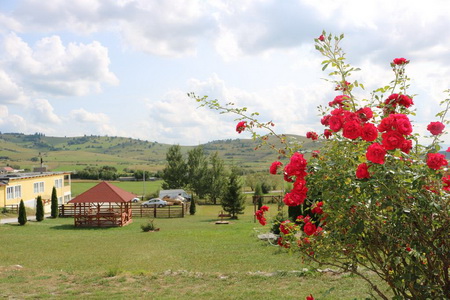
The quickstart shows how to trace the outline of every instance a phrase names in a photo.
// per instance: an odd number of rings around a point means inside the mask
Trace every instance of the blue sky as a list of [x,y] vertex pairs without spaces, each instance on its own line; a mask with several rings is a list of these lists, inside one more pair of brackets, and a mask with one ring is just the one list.
[[[407,68],[411,83],[410,94],[418,94],[414,99],[417,115],[414,121],[415,132],[426,133],[426,124],[437,120],[434,115],[439,111],[438,103],[446,97],[442,90],[450,88],[450,38],[448,34],[450,2],[443,0],[418,1],[358,0],[339,1],[331,0],[246,0],[236,1],[214,0],[79,0],[75,1],[55,0],[2,0],[0,4],[0,131],[29,133],[42,132],[49,136],[105,135],[130,137],[173,144],[193,145],[219,139],[247,138],[247,134],[236,135],[234,116],[196,108],[197,104],[185,95],[190,92],[219,99],[223,103],[231,101],[261,113],[262,120],[274,120],[277,132],[304,135],[311,130],[323,132],[316,107],[330,102],[336,96],[332,86],[323,80],[326,75],[320,68],[321,56],[314,49],[314,39],[323,31],[346,35],[343,45],[351,64],[362,69],[352,78],[366,84],[366,91],[358,93],[361,98],[368,98],[372,90],[393,80],[389,64],[395,57],[405,57],[411,61]],[[446,145],[450,139],[448,133],[444,138]]]

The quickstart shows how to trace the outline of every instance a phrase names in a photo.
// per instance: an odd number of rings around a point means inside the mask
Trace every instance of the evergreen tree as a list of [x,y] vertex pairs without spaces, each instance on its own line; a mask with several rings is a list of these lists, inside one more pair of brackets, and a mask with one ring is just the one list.
[[191,190],[200,198],[204,198],[208,192],[209,188],[208,175],[208,164],[207,157],[205,156],[203,147],[200,146],[188,151],[187,168],[188,177],[187,178],[187,182]]
[[257,201],[258,210],[261,209],[261,208],[263,204],[262,198],[263,194],[262,190],[261,185],[260,183],[257,183],[255,187],[254,195]]
[[56,218],[58,217],[58,203],[57,192],[55,187],[54,186],[52,190],[51,201],[51,217]]
[[194,196],[191,197],[191,198],[189,211],[190,215],[195,215],[196,211],[196,206],[194,198]]
[[242,184],[240,179],[239,170],[236,168],[232,168],[231,174],[229,176],[228,180],[222,200],[222,204],[223,210],[231,214],[231,219],[237,219],[239,214],[243,214],[245,207],[245,196],[242,192]]
[[210,162],[212,168],[208,169],[209,187],[208,195],[213,204],[217,204],[217,200],[222,197],[226,183],[226,176],[224,164],[223,160],[218,156],[218,152],[216,152],[210,156]]
[[36,199],[36,221],[40,222],[41,221],[44,219],[44,209],[42,199],[43,198],[39,195]]
[[20,203],[19,208],[18,221],[20,225],[25,225],[27,222],[27,218],[26,211],[23,200],[21,200]]
[[162,173],[162,178],[165,182],[161,185],[163,189],[175,189],[182,188],[186,185],[187,177],[187,168],[185,160],[183,158],[181,151],[181,147],[178,145],[171,146],[166,154],[167,165],[166,166]]

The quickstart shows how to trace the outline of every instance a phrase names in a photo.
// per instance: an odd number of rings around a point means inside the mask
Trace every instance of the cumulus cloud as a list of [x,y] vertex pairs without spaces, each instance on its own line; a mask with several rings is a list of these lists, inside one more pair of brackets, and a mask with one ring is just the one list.
[[79,96],[101,91],[101,83],[118,84],[118,79],[109,69],[110,62],[107,49],[97,42],[93,42],[89,44],[73,43],[64,46],[59,36],[44,37],[33,46],[29,45],[13,32],[3,37],[2,50],[3,67],[14,79],[14,84],[22,86],[24,90],[52,95],[75,95]]
[[56,114],[55,113],[53,108],[47,99],[37,99],[31,102],[31,107],[28,109],[32,112],[33,120],[34,122],[39,123],[53,125],[62,123],[60,117]]

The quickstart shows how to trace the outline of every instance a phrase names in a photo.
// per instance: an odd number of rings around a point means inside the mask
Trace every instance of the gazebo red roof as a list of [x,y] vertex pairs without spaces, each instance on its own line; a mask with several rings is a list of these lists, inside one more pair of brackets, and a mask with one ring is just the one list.
[[69,201],[69,203],[89,203],[108,202],[119,203],[126,202],[130,202],[136,195],[111,184],[107,182],[102,182],[81,194]]

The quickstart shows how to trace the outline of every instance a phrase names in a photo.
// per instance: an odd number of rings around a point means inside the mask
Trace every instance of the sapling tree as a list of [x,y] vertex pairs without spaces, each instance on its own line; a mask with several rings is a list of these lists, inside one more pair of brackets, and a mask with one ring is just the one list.
[[43,221],[44,217],[44,208],[42,198],[39,194],[36,199],[36,211],[35,215],[36,217],[36,221],[41,222],[39,221]]
[[57,218],[58,216],[58,203],[57,192],[55,187],[53,187],[51,197],[51,217],[53,218]]
[[21,225],[25,225],[27,222],[27,216],[25,206],[23,200],[21,200],[19,205],[18,218],[18,223]]

